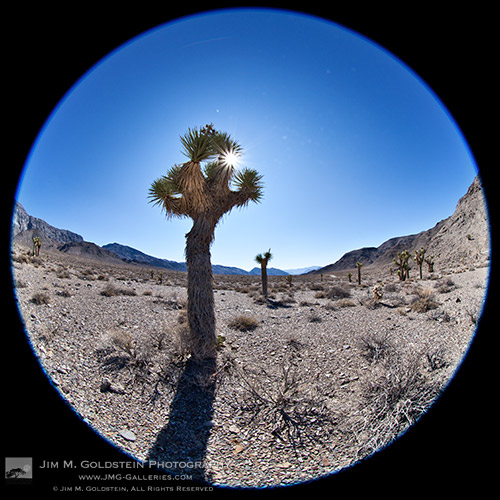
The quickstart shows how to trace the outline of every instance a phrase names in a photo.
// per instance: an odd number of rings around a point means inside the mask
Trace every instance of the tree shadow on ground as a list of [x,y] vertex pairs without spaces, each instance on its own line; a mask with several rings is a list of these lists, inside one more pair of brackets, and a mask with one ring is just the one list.
[[168,422],[159,433],[153,446],[149,451],[147,459],[149,463],[174,475],[188,475],[194,480],[209,482],[204,466],[204,462],[209,437],[212,426],[213,406],[216,384],[215,379],[216,363],[215,359],[199,364],[190,359],[186,363],[177,385],[175,394],[171,404]]

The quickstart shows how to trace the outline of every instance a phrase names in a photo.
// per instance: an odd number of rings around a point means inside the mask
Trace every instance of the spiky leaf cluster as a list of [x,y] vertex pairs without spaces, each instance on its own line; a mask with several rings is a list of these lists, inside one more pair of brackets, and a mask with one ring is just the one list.
[[154,181],[149,190],[150,201],[163,209],[168,217],[188,217],[195,218],[200,215],[207,215],[216,220],[236,206],[241,207],[246,206],[250,201],[259,202],[262,197],[262,176],[252,169],[236,170],[234,160],[242,155],[242,148],[229,134],[215,130],[212,123],[200,129],[189,129],[180,139],[183,147],[182,152],[189,160],[184,163],[175,165],[163,176]]
[[266,266],[267,266],[267,263],[272,259],[272,255],[270,249],[268,251],[263,254],[259,254],[255,257],[255,261],[260,264]]

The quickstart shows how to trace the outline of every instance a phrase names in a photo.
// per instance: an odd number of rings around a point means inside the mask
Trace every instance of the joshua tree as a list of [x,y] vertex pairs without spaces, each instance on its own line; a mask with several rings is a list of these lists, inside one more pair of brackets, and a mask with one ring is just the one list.
[[434,271],[434,259],[433,261],[434,256],[430,256],[430,257],[425,258],[425,262],[427,263],[428,267],[428,272],[431,273]]
[[193,226],[186,236],[186,247],[185,251],[188,277],[187,301],[190,349],[194,361],[199,362],[216,357],[217,337],[215,331],[215,320],[212,267],[210,257],[210,246],[214,239],[215,228],[222,216],[235,207],[246,207],[250,201],[259,202],[262,196],[262,177],[255,170],[245,169],[238,171],[235,167],[242,153],[242,148],[229,134],[215,130],[211,123],[200,130],[190,129],[180,137],[183,148],[183,154],[189,159],[185,163],[173,166],[166,174],[153,182],[149,191],[150,201],[159,206],[165,211],[167,218],[178,217],[190,217],[193,221]]
[[422,267],[426,250],[425,250],[423,246],[419,251],[415,250],[414,253],[415,253],[415,257],[414,258],[419,268],[420,278],[421,279],[423,278],[422,271]]
[[6,478],[16,478],[16,479],[21,475],[25,475],[26,473],[26,471],[21,468],[13,468],[15,469],[10,469],[10,470],[6,472]]
[[360,286],[361,282],[361,268],[363,265],[362,263],[358,262],[356,262],[356,266],[358,271],[358,283]]
[[42,243],[42,241],[40,237],[38,236],[34,236],[32,240],[33,242],[33,255],[35,256],[39,256],[40,250]]
[[266,299],[268,295],[267,284],[267,266],[268,262],[272,259],[272,255],[269,248],[269,250],[263,254],[258,254],[255,258],[256,262],[260,264],[261,266],[262,293]]
[[350,272],[347,273],[348,281],[351,282],[352,282],[352,273]]
[[408,261],[410,256],[409,251],[405,250],[397,253],[397,259],[395,258],[393,259],[394,263],[398,266],[398,272],[397,272],[400,281],[405,281],[408,276],[409,278],[409,270]]

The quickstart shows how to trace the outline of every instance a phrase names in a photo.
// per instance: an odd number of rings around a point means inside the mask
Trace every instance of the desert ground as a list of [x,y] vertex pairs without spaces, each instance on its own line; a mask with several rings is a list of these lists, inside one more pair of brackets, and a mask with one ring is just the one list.
[[[214,284],[219,347],[216,361],[202,370],[193,367],[186,353],[186,274],[128,265],[112,265],[44,250],[39,257],[29,256],[27,248],[13,247],[13,273],[18,304],[33,350],[56,388],[84,420],[112,444],[141,461],[155,461],[174,474],[184,474],[216,484],[245,487],[287,484],[313,479],[354,464],[397,437],[429,407],[453,375],[472,340],[487,288],[488,268],[458,268],[425,272],[421,281],[415,268],[409,281],[402,282],[387,270],[363,268],[361,286],[354,272],[350,283],[347,274],[294,276],[290,283],[282,277],[269,277],[270,300],[261,297],[260,277],[214,275]],[[383,296],[375,298],[373,290],[378,284]]]

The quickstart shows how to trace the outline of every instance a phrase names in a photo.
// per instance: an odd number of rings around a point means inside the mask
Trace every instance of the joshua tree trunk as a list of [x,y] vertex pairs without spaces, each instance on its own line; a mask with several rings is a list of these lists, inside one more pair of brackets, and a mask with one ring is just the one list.
[[194,220],[192,229],[186,236],[186,257],[188,276],[188,297],[187,308],[190,333],[191,355],[198,361],[216,357],[216,350],[217,340],[215,326],[215,319],[212,269],[210,257],[210,246],[214,236],[215,224],[206,217],[199,217]]
[[268,296],[268,290],[267,281],[268,283],[267,274],[267,262],[265,263],[261,263],[261,271],[262,291],[263,295],[266,299]]

